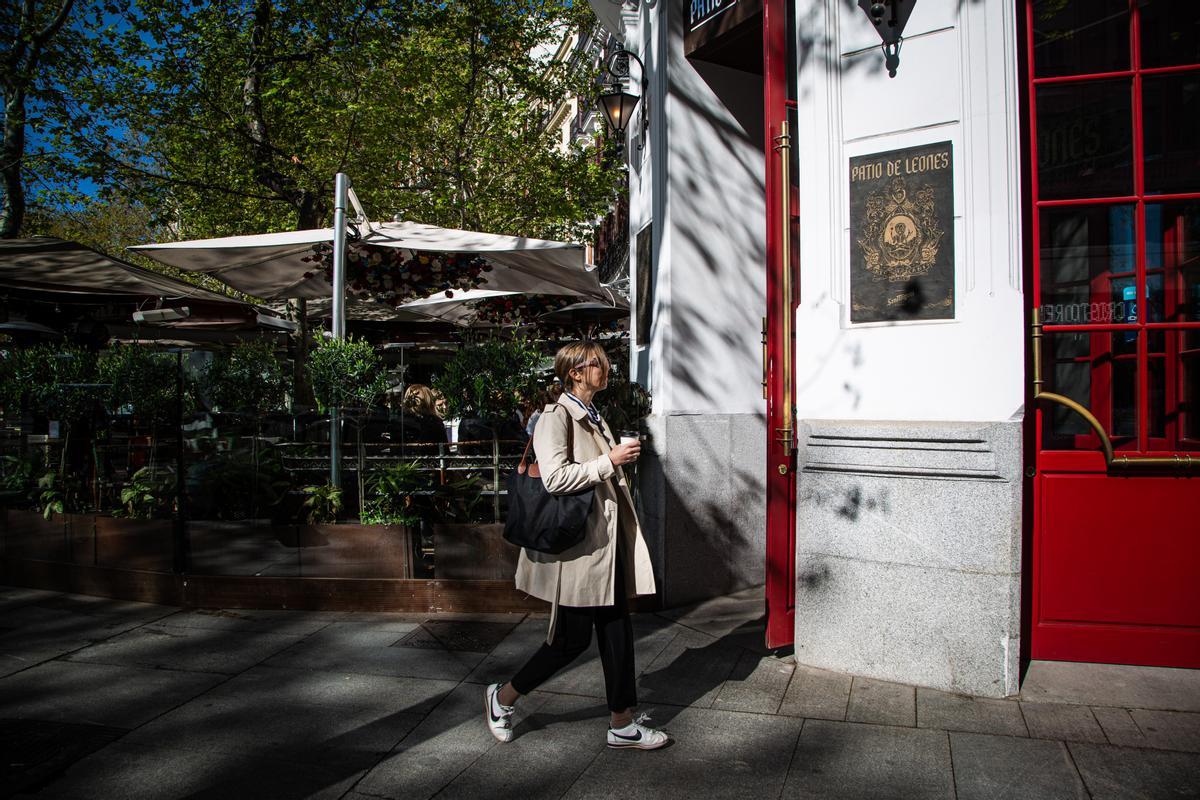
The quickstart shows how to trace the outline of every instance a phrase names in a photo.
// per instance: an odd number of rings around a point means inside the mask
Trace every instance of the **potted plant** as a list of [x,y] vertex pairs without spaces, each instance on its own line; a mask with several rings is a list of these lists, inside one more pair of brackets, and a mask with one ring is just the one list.
[[412,550],[413,532],[420,521],[416,497],[428,488],[429,480],[415,464],[400,463],[377,470],[366,483],[366,497],[358,523],[332,524],[341,506],[341,491],[333,486],[310,486],[305,489],[308,524],[301,527],[298,538],[301,548],[301,570],[304,575],[330,577],[377,577],[412,578]]
[[168,570],[172,565],[174,541],[172,516],[175,509],[177,487],[175,471],[163,468],[143,467],[135,472],[120,492],[120,507],[114,510],[112,516],[96,516],[94,561],[99,565],[144,570]]
[[[184,415],[190,414],[194,406],[194,391],[190,379],[179,375],[179,366],[175,357],[169,354],[155,351],[146,345],[136,344],[119,344],[105,352],[99,360],[99,374],[101,381],[107,385],[107,404],[112,414],[130,414],[137,433],[138,428],[148,436],[149,456],[148,466],[154,470],[157,466],[157,454],[160,431],[177,424],[181,408]],[[183,396],[178,396],[181,377]]]

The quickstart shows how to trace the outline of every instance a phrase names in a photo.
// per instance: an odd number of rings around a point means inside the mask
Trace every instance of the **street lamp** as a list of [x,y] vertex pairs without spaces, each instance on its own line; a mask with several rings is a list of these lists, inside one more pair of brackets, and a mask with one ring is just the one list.
[[[641,70],[641,85],[642,95],[648,94],[648,83],[643,62],[634,54],[620,47],[608,59],[608,71],[614,79],[609,92],[600,95],[599,100],[603,109],[608,127],[618,136],[623,136],[629,121],[639,102],[641,96],[625,92],[619,79],[629,76],[628,60],[633,59]],[[642,150],[644,137],[648,126],[646,104],[643,104],[641,114],[642,127],[637,148]]]

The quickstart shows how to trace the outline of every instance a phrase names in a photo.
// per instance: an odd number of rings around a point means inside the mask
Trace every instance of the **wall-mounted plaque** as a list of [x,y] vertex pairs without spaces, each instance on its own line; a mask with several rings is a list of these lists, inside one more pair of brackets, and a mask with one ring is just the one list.
[[906,320],[954,319],[953,162],[951,141],[938,143],[857,157],[850,159],[850,250],[851,323]]

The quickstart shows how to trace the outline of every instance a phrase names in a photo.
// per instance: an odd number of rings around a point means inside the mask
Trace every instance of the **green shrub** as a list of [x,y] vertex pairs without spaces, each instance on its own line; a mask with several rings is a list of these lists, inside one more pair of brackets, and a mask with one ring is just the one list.
[[302,508],[307,510],[305,518],[309,525],[335,522],[343,507],[343,497],[341,489],[330,484],[303,487],[303,492],[306,496]]
[[[178,410],[178,365],[176,356],[156,351],[139,344],[115,345],[100,357],[99,370],[101,381],[110,385],[107,391],[108,406],[114,414],[128,408],[139,422],[152,428],[174,423]],[[190,414],[194,408],[194,394],[191,382],[185,375],[183,382],[183,414]]]
[[524,399],[536,393],[538,369],[541,357],[535,345],[524,338],[502,339],[494,338],[464,344],[433,380],[433,386],[445,396],[449,417],[478,417],[493,423],[514,417]]
[[309,374],[313,390],[319,409],[324,412],[331,408],[363,409],[375,406],[389,385],[382,359],[369,342],[351,337],[340,339],[317,336],[309,359]]
[[242,342],[227,351],[216,353],[203,374],[203,384],[206,397],[215,410],[225,412],[248,412],[261,415],[284,408],[286,392],[290,382],[287,363],[277,355],[273,346],[267,342]]

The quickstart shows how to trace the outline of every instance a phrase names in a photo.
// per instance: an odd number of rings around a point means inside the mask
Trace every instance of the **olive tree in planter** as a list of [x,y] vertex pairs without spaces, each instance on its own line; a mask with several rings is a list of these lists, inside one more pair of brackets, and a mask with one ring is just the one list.
[[107,396],[109,408],[115,413],[130,412],[136,426],[148,431],[151,439],[150,468],[157,469],[157,451],[160,431],[176,424],[181,402],[183,414],[190,414],[194,406],[194,393],[191,381],[182,377],[183,397],[178,394],[180,376],[177,358],[169,353],[158,352],[140,344],[125,344],[116,346],[104,353],[99,362],[99,373],[102,381],[108,385]]
[[390,385],[382,359],[371,344],[365,340],[348,337],[342,339],[317,336],[309,356],[308,370],[314,396],[322,414],[334,409],[358,415],[357,436],[356,440],[358,459],[358,492],[360,513],[366,504],[365,463],[361,432],[361,421],[379,401]]

